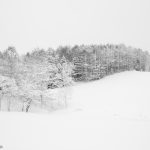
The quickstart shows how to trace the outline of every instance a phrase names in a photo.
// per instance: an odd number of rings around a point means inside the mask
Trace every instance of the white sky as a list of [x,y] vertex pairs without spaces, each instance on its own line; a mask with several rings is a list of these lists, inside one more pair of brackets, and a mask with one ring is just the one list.
[[31,50],[38,47],[42,48],[46,48],[51,47],[55,48],[60,45],[87,44],[99,44],[112,43],[116,44],[121,43],[135,47],[141,48],[145,50],[150,50],[150,0],[0,0],[0,50],[4,50],[9,46],[15,46],[19,53],[23,53]]

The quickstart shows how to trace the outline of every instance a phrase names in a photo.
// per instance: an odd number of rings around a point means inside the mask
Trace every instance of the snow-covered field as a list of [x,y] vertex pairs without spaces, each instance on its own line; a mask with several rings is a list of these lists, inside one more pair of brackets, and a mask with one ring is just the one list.
[[150,94],[149,90],[150,82],[150,73],[142,72],[124,72],[107,77],[101,80],[83,84],[79,84],[69,89],[72,98],[68,102],[68,109],[57,111],[49,114],[11,113],[0,113],[0,145],[2,145],[4,150],[150,150]]

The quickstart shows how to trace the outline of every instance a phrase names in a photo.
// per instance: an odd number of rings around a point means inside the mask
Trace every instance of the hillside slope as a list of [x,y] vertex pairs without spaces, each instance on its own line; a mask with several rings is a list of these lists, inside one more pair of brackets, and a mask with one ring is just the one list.
[[109,76],[101,80],[76,86],[72,91],[73,95],[73,99],[71,102],[71,104],[73,100],[76,104],[77,105],[73,104],[73,107],[77,106],[77,110],[90,111],[91,113],[95,113],[95,115],[116,115],[124,117],[150,117],[150,94],[149,90],[150,82],[150,73],[144,72],[138,72],[134,71],[136,72],[125,72]]
[[69,89],[72,96],[68,103],[68,108],[65,110],[57,111],[50,114],[35,114],[13,113],[0,113],[0,145],[2,145],[4,150],[80,150],[144,150],[149,150],[150,148],[150,98],[149,90],[150,80],[150,73],[140,72],[126,72],[110,76],[98,81],[83,84],[79,84]]

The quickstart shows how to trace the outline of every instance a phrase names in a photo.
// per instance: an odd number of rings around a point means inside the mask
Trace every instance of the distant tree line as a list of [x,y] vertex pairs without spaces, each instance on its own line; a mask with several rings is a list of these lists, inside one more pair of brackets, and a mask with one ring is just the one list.
[[[44,78],[47,75],[46,79],[39,77],[38,81],[39,80],[47,80],[48,88],[62,87],[68,85],[68,79],[70,83],[72,79],[75,81],[87,81],[99,79],[111,74],[117,73],[118,72],[134,70],[139,71],[150,71],[150,56],[148,52],[140,49],[125,46],[124,44],[117,45],[109,44],[104,45],[76,45],[72,47],[68,46],[61,46],[56,49],[49,48],[46,50],[38,48],[35,49],[31,52],[29,52],[22,56],[19,56],[15,48],[16,47],[10,47],[4,51],[0,53],[0,58],[1,64],[0,73],[5,76],[13,77],[19,80],[20,72],[22,73],[26,71],[27,74],[32,74],[33,76],[37,76],[43,73]],[[22,71],[16,67],[22,65]]]
[[[57,108],[51,103],[59,104],[60,107],[60,101],[56,101],[57,92],[54,94],[52,89],[64,89],[62,88],[73,84],[73,82],[97,80],[109,75],[120,72],[133,70],[140,71],[150,71],[150,56],[148,52],[136,48],[128,47],[122,44],[118,45],[108,44],[106,45],[76,45],[72,47],[68,46],[61,46],[56,49],[49,48],[46,50],[38,48],[21,56],[20,57],[14,46],[9,47],[5,50],[0,52],[0,111],[2,105],[3,99],[7,99],[7,110],[10,111],[12,107],[13,103],[13,99],[21,104],[20,110],[28,112],[30,108],[31,104],[38,104],[42,107],[49,105],[54,108]],[[67,101],[64,101],[65,106]],[[63,99],[62,95],[60,99]]]
[[134,70],[139,71],[150,71],[150,56],[148,52],[147,51],[143,51],[140,49],[125,46],[125,45],[122,44],[118,45],[109,44],[105,45],[81,45],[79,46],[77,45],[73,47],[66,47],[68,46],[63,47],[59,47],[56,52],[57,54],[58,52],[59,58],[64,57],[74,65],[74,69],[72,76],[73,77],[75,81],[87,81],[99,79],[111,74],[113,74],[119,72]]

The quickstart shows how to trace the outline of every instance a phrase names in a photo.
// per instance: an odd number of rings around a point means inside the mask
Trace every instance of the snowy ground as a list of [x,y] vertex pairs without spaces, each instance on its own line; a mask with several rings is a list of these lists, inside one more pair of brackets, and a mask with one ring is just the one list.
[[0,113],[0,145],[2,145],[4,150],[150,150],[150,94],[149,90],[150,82],[150,73],[140,72],[123,72],[125,73],[116,74],[105,78],[99,81],[77,85],[70,89],[72,96],[68,103],[68,109],[58,111],[48,114],[36,114],[14,113]]

